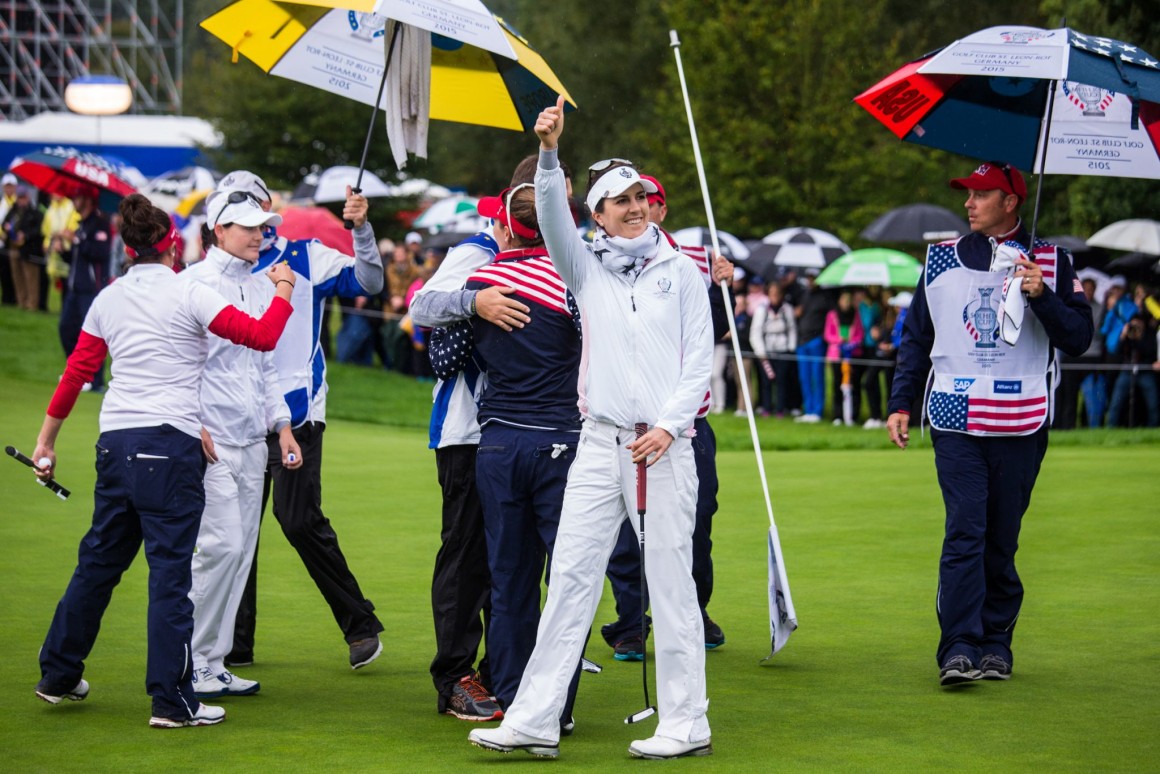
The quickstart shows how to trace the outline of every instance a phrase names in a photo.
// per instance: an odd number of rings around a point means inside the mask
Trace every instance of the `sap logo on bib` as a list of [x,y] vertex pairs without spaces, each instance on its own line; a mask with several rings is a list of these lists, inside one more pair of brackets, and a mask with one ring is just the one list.
[[956,378],[954,381],[954,390],[956,393],[967,392],[976,379],[972,378]]
[[1022,391],[1022,385],[1021,380],[998,380],[994,382],[993,390],[997,394],[1020,394]]

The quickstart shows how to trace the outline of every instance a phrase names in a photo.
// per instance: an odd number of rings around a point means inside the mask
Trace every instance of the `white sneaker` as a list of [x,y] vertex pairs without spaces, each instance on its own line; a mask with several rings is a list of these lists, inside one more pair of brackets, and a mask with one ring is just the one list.
[[832,422],[833,427],[834,426],[842,426],[843,424],[843,420],[839,418],[835,418]]
[[863,429],[879,429],[884,428],[885,424],[882,420],[878,419],[870,418],[863,425]]
[[199,704],[198,708],[192,717],[185,719],[177,719],[155,716],[150,718],[149,725],[155,728],[177,728],[210,725],[218,724],[226,718],[226,711],[222,707]]
[[630,755],[637,758],[650,759],[669,759],[683,757],[695,757],[711,755],[713,751],[710,739],[694,742],[684,742],[671,738],[660,736],[653,736],[648,739],[632,741],[628,749]]
[[52,692],[42,689],[40,685],[37,686],[36,695],[43,700],[51,704],[59,704],[62,700],[67,699],[71,701],[80,701],[85,699],[89,691],[89,684],[82,678],[75,687],[70,690],[63,692]]
[[818,414],[802,414],[794,419],[795,422],[811,424],[820,422],[821,418]]
[[227,670],[218,675],[214,675],[208,666],[194,671],[193,678],[193,687],[195,696],[200,699],[256,694],[260,689],[260,682],[249,680],[236,676]]
[[531,736],[502,725],[496,728],[486,729],[476,729],[470,732],[468,739],[470,743],[480,748],[505,753],[509,753],[515,750],[522,750],[534,756],[546,758],[555,758],[559,756],[558,744]]

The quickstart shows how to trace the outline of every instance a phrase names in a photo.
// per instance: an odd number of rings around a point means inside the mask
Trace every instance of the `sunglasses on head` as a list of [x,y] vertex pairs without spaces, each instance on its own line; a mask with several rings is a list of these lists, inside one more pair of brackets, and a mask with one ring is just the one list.
[[211,228],[216,226],[225,210],[229,205],[241,203],[248,199],[253,201],[258,207],[262,206],[263,202],[253,194],[247,191],[236,190],[229,193],[227,200],[227,204],[217,215]]
[[616,158],[611,158],[606,160],[598,161],[589,167],[588,180],[588,184],[590,188],[604,173],[611,169],[623,167],[631,168],[635,170],[636,166],[632,161],[626,159]]
[[1003,173],[1007,180],[1012,194],[1018,196],[1012,174],[1012,168],[1009,163],[991,161],[990,165],[1000,169]]
[[589,167],[589,172],[600,172],[616,164],[631,166],[635,166],[630,160],[618,158],[611,158],[596,162]]

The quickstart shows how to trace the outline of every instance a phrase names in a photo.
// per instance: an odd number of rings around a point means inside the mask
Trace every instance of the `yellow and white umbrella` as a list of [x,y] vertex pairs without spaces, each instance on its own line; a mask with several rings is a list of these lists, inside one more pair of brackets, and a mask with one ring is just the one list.
[[238,0],[200,23],[203,28],[232,47],[235,62],[239,53],[267,72],[374,106],[386,60],[383,36],[387,17],[432,31],[430,118],[521,131],[529,131],[541,109],[554,103],[557,94],[564,95],[570,109],[576,109],[574,101],[543,58],[512,27],[474,0],[451,0],[445,5],[478,6],[494,25],[504,46],[488,33],[479,13],[429,17],[407,18],[395,6],[404,10],[416,4],[381,0],[306,0],[292,4],[267,0]]

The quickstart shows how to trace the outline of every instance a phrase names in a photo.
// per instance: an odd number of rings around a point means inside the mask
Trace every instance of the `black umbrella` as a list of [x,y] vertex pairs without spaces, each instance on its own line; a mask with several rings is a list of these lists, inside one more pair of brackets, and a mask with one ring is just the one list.
[[1119,274],[1143,280],[1150,275],[1154,277],[1152,270],[1160,259],[1157,255],[1139,252],[1132,252],[1117,258],[1107,264],[1103,270],[1109,274]]
[[878,217],[860,233],[860,237],[873,242],[902,243],[926,243],[954,239],[969,232],[969,226],[963,218],[945,207],[922,203],[914,203],[895,208]]

